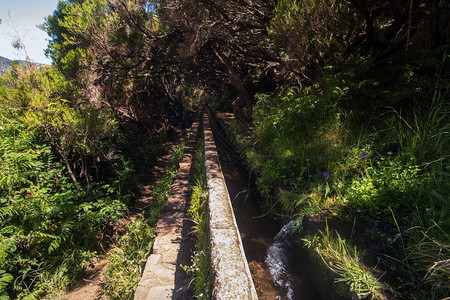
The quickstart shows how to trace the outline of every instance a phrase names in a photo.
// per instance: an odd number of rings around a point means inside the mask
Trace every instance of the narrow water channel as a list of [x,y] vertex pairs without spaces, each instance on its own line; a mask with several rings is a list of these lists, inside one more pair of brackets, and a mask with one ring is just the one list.
[[286,225],[282,228],[276,221],[268,217],[261,217],[263,213],[258,205],[260,199],[253,184],[249,181],[249,175],[227,142],[214,120],[210,119],[226,183],[233,205],[235,215],[241,236],[246,256],[259,299],[274,299],[281,300],[302,299],[309,300],[322,299],[313,282],[296,255],[287,237],[292,229],[292,224]]

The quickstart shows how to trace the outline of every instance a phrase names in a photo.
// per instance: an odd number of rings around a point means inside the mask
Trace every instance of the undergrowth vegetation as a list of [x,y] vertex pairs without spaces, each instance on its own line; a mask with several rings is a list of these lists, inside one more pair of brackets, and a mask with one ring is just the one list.
[[[444,46],[434,51],[411,53],[411,62],[378,68],[373,60],[351,58],[323,69],[323,76],[310,86],[304,88],[301,92],[290,90],[279,93],[256,95],[257,101],[253,108],[251,139],[239,141],[244,156],[256,177],[259,191],[265,200],[264,207],[275,215],[283,217],[300,217],[328,212],[334,217],[351,222],[356,218],[365,220],[371,227],[367,234],[396,253],[395,260],[400,261],[400,267],[394,270],[400,279],[390,282],[398,297],[435,298],[449,296],[450,274],[448,266],[449,253],[450,211],[448,178],[449,140],[449,58]],[[321,255],[326,260],[334,241],[330,232],[320,238],[322,244]],[[358,294],[381,297],[376,291],[365,288]],[[349,251],[341,247],[338,251],[343,258]],[[355,291],[357,279],[348,281]]]
[[140,280],[148,257],[151,253],[154,239],[156,236],[156,223],[160,217],[171,191],[173,182],[178,170],[179,163],[184,153],[186,142],[190,135],[189,132],[181,143],[171,150],[169,161],[165,167],[165,171],[153,189],[152,196],[152,201],[149,209],[150,215],[147,220],[141,215],[136,221],[128,223],[124,234],[117,238],[110,250],[104,255],[108,258],[108,263],[105,275],[101,298],[104,299],[132,299],[135,291]]
[[383,286],[371,272],[366,270],[361,267],[360,262],[361,258],[364,254],[355,247],[347,243],[345,239],[342,239],[338,232],[332,234],[327,226],[320,236],[316,235],[312,236],[307,236],[302,239],[306,247],[314,249],[316,253],[322,260],[325,265],[338,275],[334,282],[339,284],[341,282],[348,284],[350,292],[354,292],[360,299],[369,296],[381,296],[379,291]]
[[164,173],[154,188],[152,195],[152,203],[150,208],[150,212],[149,223],[155,226],[163,210],[171,191],[173,181],[177,173],[180,161],[183,156],[186,145],[186,143],[190,136],[190,132],[188,132],[186,136],[180,144],[175,147],[172,151]]
[[209,230],[208,203],[208,198],[206,186],[206,181],[204,157],[204,139],[201,137],[194,159],[194,167],[193,188],[188,215],[189,219],[193,221],[195,225],[192,228],[195,235],[195,249],[191,257],[191,266],[184,266],[185,271],[192,277],[192,281],[195,287],[194,292],[196,299],[211,299],[212,290],[210,258],[210,250],[208,234]]
[[126,225],[126,233],[120,236],[106,255],[108,262],[105,273],[101,299],[132,299],[135,291],[142,275],[146,260],[150,254],[156,233],[155,228],[148,223],[141,215],[137,220]]

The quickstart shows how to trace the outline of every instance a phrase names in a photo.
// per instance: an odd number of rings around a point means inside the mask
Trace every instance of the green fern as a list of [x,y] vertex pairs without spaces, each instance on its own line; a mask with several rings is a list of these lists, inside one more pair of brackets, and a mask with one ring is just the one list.
[[2,220],[6,218],[7,217],[11,217],[19,214],[16,207],[13,205],[9,205],[0,208],[0,220]]
[[9,297],[6,292],[6,289],[8,285],[12,282],[13,278],[13,276],[5,271],[0,269],[0,300],[5,300],[9,299]]

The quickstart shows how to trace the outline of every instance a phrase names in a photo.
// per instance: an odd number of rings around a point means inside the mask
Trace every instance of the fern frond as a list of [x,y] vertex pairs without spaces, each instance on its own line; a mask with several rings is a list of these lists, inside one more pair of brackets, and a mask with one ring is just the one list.
[[9,206],[1,207],[0,210],[0,219],[2,220],[6,218],[7,217],[11,217],[15,215],[18,215],[18,211],[17,210],[14,206],[15,205],[7,205]]

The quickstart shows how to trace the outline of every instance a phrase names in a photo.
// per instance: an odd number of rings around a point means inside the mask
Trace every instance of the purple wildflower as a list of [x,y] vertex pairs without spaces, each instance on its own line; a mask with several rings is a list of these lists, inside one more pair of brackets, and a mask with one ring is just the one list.
[[365,160],[366,158],[367,160],[367,154],[364,152],[363,151],[360,155],[361,158]]
[[441,286],[441,284],[440,283],[436,283],[435,286],[436,288],[440,288]]
[[327,179],[329,176],[330,175],[326,172],[323,172],[322,174],[325,179]]

